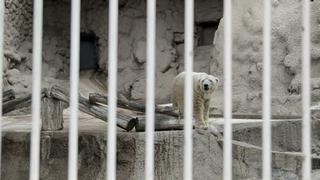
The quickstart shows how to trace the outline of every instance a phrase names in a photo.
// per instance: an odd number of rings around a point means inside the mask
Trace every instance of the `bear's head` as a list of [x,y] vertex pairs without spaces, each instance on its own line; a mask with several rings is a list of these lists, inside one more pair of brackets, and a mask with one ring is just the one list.
[[210,75],[205,75],[200,78],[200,90],[206,94],[210,94],[213,93],[213,92],[216,88],[218,86],[219,80],[217,77]]

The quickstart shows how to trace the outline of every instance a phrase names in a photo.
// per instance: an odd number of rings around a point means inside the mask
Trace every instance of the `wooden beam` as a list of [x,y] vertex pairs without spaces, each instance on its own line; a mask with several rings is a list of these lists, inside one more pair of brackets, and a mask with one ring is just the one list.
[[[128,100],[123,96],[119,96],[117,99],[117,103],[119,107],[120,107],[137,111],[145,112],[145,103],[137,102]],[[107,105],[108,99],[108,97],[97,93],[90,93],[89,96],[89,101],[91,104],[95,104],[99,103]],[[168,115],[176,117],[179,117],[179,113],[175,112],[173,107],[168,106],[164,107],[165,106],[160,106],[156,105],[155,110],[156,113],[159,113]]]

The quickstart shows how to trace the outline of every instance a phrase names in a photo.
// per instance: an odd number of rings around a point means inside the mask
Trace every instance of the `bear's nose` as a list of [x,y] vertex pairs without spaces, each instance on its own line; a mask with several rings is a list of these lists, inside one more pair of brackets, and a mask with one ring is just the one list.
[[208,84],[204,84],[204,89],[207,90],[209,89],[209,85]]

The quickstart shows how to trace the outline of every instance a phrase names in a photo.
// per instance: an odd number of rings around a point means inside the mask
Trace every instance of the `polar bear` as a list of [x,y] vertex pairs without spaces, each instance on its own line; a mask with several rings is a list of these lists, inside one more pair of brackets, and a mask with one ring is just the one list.
[[[195,121],[196,119],[195,126],[197,127],[201,127],[203,126],[208,127],[207,123],[209,116],[209,112],[210,100],[212,95],[218,84],[219,80],[217,77],[206,74],[208,73],[193,72],[192,76],[193,80],[193,114]],[[182,72],[176,76],[173,82],[172,94],[171,99],[174,107],[178,108],[180,116],[180,118],[182,114],[184,109],[184,90],[185,78],[186,72]]]

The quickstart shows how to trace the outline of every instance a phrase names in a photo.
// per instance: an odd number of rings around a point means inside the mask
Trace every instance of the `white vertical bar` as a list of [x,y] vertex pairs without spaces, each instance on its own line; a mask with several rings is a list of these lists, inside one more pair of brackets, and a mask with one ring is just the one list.
[[263,144],[263,180],[270,180],[272,176],[271,169],[271,126],[270,122],[271,120],[271,0],[264,0],[264,12],[263,41],[264,54],[263,63],[263,140],[262,138]]
[[310,53],[310,0],[303,0],[303,38],[302,42],[303,46],[302,57],[302,100],[303,109],[302,136],[303,141],[302,142],[302,151],[304,155],[303,166],[303,180],[311,180],[311,126],[310,103],[310,60],[311,62]]
[[108,60],[109,58],[108,70],[109,74],[108,91],[108,108],[109,106],[108,115],[108,138],[107,167],[107,180],[116,180],[116,149],[117,145],[116,140],[116,123],[117,119],[116,115],[117,105],[117,76],[118,42],[118,0],[109,0],[109,44],[108,49],[109,55]]
[[79,65],[80,31],[80,20],[81,4],[81,0],[72,0],[71,5],[71,43],[70,47],[71,52],[70,73],[70,114],[69,137],[69,150],[68,173],[68,180],[78,180],[78,100],[79,94],[78,90],[79,86]]
[[192,123],[193,119],[193,82],[192,78],[193,68],[193,59],[194,53],[193,49],[194,43],[194,0],[185,0],[185,28],[184,26],[185,34],[185,48],[184,52],[185,62],[185,70],[186,74],[185,81],[184,97],[185,101],[184,102],[184,118],[185,116],[184,135],[185,142],[184,146],[184,180],[192,180],[193,178],[193,137],[192,133],[193,125]]
[[3,66],[4,56],[3,52],[4,40],[4,9],[5,1],[1,1],[0,4],[0,179],[1,177],[1,173],[2,155],[2,118],[2,102],[3,80]]
[[154,180],[154,134],[155,98],[155,62],[156,30],[156,0],[147,0],[147,62],[146,93],[146,141],[145,148],[146,146],[145,169],[145,180]]
[[232,126],[231,122],[232,116],[232,11],[232,7],[231,0],[224,0],[224,120],[225,118],[224,129],[223,161],[224,163],[223,174],[224,180],[232,180]]
[[30,180],[35,180],[39,179],[39,175],[40,161],[39,163],[40,155],[40,142],[41,120],[40,114],[41,98],[41,82],[42,52],[42,32],[43,10],[43,0],[34,0],[33,11],[33,58],[32,85],[33,83],[32,90],[32,124],[31,141],[30,168],[30,172],[29,176]]

